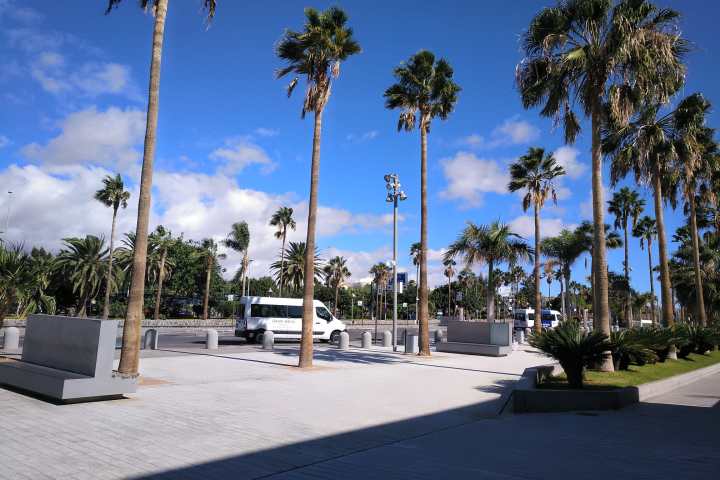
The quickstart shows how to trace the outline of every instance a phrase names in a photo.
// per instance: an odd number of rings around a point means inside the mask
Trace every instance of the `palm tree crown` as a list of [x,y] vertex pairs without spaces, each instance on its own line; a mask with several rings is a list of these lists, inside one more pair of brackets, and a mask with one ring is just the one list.
[[613,214],[615,218],[614,227],[617,229],[626,229],[629,221],[634,229],[640,215],[643,211],[645,204],[645,200],[641,198],[638,192],[627,187],[623,187],[619,191],[615,192],[612,198],[608,203],[608,211]]
[[[216,10],[217,0],[202,0],[203,4],[203,8],[207,13],[207,22],[211,21],[214,17]],[[159,0],[140,0],[139,4],[142,9],[146,11],[151,8],[155,9],[157,6]],[[116,8],[123,0],[108,0],[108,6],[106,10],[106,14],[111,12],[113,8]]]
[[94,198],[108,207],[112,207],[114,211],[117,211],[120,207],[127,208],[127,202],[130,197],[130,192],[124,190],[124,183],[120,174],[116,174],[115,176],[107,175],[103,180],[104,187],[96,192]]
[[558,164],[553,154],[546,154],[543,148],[531,147],[527,154],[520,157],[517,162],[511,164],[510,169],[511,180],[508,185],[508,189],[512,192],[525,189],[526,193],[523,198],[523,209],[527,210],[532,205],[543,206],[547,198],[551,197],[554,203],[557,203],[556,185],[554,179],[565,174],[564,168]]
[[288,229],[295,230],[296,228],[296,222],[293,217],[294,210],[290,207],[280,207],[272,216],[269,225],[277,227],[277,229],[274,235],[278,240],[284,238]]
[[[292,290],[296,292],[302,290],[305,278],[305,258],[306,246],[305,242],[289,242],[288,246],[284,254],[284,263],[278,260],[270,265],[270,269],[275,272],[274,277],[279,280],[281,273]],[[320,258],[316,249],[314,257],[314,277],[315,281],[322,281],[323,277],[323,260]]]
[[57,256],[56,265],[72,282],[73,290],[79,297],[79,315],[84,316],[87,310],[88,302],[95,299],[101,287],[103,277],[106,272],[107,264],[106,259],[108,252],[103,239],[96,236],[89,235],[84,238],[63,238],[64,246]]

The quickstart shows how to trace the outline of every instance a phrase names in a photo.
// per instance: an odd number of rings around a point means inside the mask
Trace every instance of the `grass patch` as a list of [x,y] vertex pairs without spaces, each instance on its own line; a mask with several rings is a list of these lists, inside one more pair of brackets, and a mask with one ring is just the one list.
[[[690,354],[687,359],[667,360],[663,363],[641,366],[631,365],[627,371],[605,372],[587,371],[585,377],[584,388],[592,390],[604,390],[638,385],[674,376],[712,365],[720,362],[720,351],[716,350],[706,355]],[[569,388],[564,374],[548,378],[537,388],[560,389]]]

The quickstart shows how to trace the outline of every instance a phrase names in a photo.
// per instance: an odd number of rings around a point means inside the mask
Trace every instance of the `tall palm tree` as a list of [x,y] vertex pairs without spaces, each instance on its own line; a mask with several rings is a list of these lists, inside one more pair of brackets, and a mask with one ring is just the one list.
[[670,279],[668,251],[663,206],[663,202],[674,203],[677,185],[677,172],[672,164],[677,154],[672,141],[673,129],[673,113],[659,114],[661,106],[657,104],[644,104],[634,115],[632,121],[625,126],[611,125],[603,136],[603,149],[611,158],[611,181],[614,185],[632,171],[637,182],[648,183],[653,190],[655,219],[658,233],[657,238],[658,242],[662,311],[662,322],[669,326],[674,325],[674,305]]
[[[271,264],[270,268],[274,273],[276,281],[279,280],[281,273],[288,286],[295,292],[299,292],[304,291],[306,266],[305,264],[306,250],[306,244],[303,242],[290,242],[283,255],[284,261],[279,260]],[[320,258],[316,248],[313,260],[313,283],[316,281],[320,282],[323,278],[323,260]]]
[[241,267],[241,295],[246,295],[246,290],[247,276],[249,264],[248,250],[249,248],[250,234],[247,222],[241,220],[241,222],[232,223],[231,230],[226,239],[222,240],[222,244],[228,248],[242,254]]
[[[301,114],[304,119],[306,112],[314,112],[315,117],[312,152],[310,190],[306,244],[305,272],[310,278],[314,278],[314,268],[315,236],[317,216],[317,203],[320,161],[320,148],[323,111],[330,97],[332,80],[339,76],[341,62],[362,50],[353,37],[353,30],[346,26],[348,18],[344,11],[336,7],[332,7],[322,13],[309,7],[305,9],[306,22],[302,31],[286,30],[277,47],[277,56],[288,64],[277,71],[278,79],[292,73],[296,75],[288,86],[288,96],[291,95],[299,80],[299,76],[305,76],[307,87]],[[300,352],[298,367],[303,368],[312,367],[313,339],[312,335],[314,308],[314,282],[305,282],[303,296],[303,321]]]
[[162,225],[158,225],[155,230],[150,236],[151,250],[158,255],[151,255],[157,260],[152,263],[157,267],[150,270],[156,271],[157,284],[154,311],[154,319],[159,321],[162,296],[163,283],[171,271],[174,266],[173,260],[168,258],[169,249],[179,240],[172,236],[172,232],[165,229]]
[[542,331],[541,315],[537,312],[542,312],[542,301],[540,289],[540,256],[541,252],[540,225],[540,211],[548,197],[552,198],[553,202],[557,203],[555,179],[565,174],[564,168],[559,165],[552,154],[545,154],[544,148],[531,147],[526,155],[519,158],[517,162],[510,165],[510,175],[511,179],[507,188],[512,192],[526,190],[522,204],[524,212],[532,205],[534,210],[535,240],[534,272],[535,284],[535,317],[534,326],[537,333]]
[[[270,225],[277,227],[277,231],[275,233],[275,238],[282,239],[281,258],[281,264],[284,264],[284,256],[287,233],[288,229],[295,230],[296,228],[296,223],[293,217],[293,209],[290,207],[286,207],[282,206],[271,216]],[[283,285],[283,280],[282,273],[285,268],[280,268],[279,289],[279,296],[282,297]]]
[[130,197],[130,193],[124,189],[124,184],[120,174],[116,174],[115,176],[107,175],[103,180],[104,187],[96,192],[94,198],[108,207],[112,208],[112,219],[107,274],[105,286],[105,292],[103,310],[103,319],[107,319],[109,315],[110,299],[112,279],[113,264],[114,242],[117,214],[120,207],[127,208],[127,202]]
[[[594,249],[598,299],[599,329],[609,336],[610,326],[606,250],[605,244],[601,141],[600,134],[604,119],[603,104],[619,119],[626,121],[633,111],[633,98],[651,98],[664,103],[681,84],[685,71],[681,58],[687,47],[675,29],[678,13],[669,9],[659,9],[647,0],[623,0],[616,3],[606,0],[562,0],[554,6],[542,9],[533,19],[522,40],[525,57],[517,69],[517,82],[525,109],[542,105],[541,115],[563,122],[566,143],[573,143],[580,130],[580,121],[574,110],[577,102],[591,122],[592,192],[593,199]],[[606,358],[601,368],[610,372],[613,368],[611,358]]]
[[391,275],[391,270],[385,263],[379,262],[371,267],[369,273],[373,275],[375,286],[376,284],[376,310],[377,314],[376,318],[380,318],[383,314],[384,310],[383,305],[385,297],[386,300],[387,282]]
[[202,319],[207,321],[209,312],[209,298],[212,274],[214,269],[218,267],[218,260],[226,259],[226,255],[222,253],[218,253],[218,245],[213,238],[207,238],[198,243],[199,251],[199,257],[204,263],[206,270],[206,276],[203,303],[203,308]]
[[422,251],[420,242],[414,242],[410,248],[410,255],[413,265],[416,266],[416,291],[415,316],[416,322],[418,319],[419,290],[420,265],[421,253]]
[[406,62],[397,67],[394,72],[397,82],[388,88],[384,93],[386,109],[401,109],[397,129],[411,131],[417,125],[420,131],[421,147],[421,242],[419,289],[419,356],[430,356],[427,268],[428,235],[427,194],[427,138],[433,118],[447,119],[454,108],[460,88],[453,80],[453,69],[445,59],[436,60],[433,53],[423,50],[414,55]]
[[608,203],[608,211],[615,216],[614,228],[618,229],[622,228],[624,233],[624,276],[628,287],[625,305],[625,320],[627,328],[631,327],[633,322],[632,311],[632,302],[630,284],[629,251],[628,232],[629,228],[628,223],[632,223],[632,229],[637,225],[638,218],[644,209],[645,201],[640,197],[638,192],[627,187],[623,187],[619,191],[615,192],[612,198]]
[[707,320],[701,272],[700,257],[700,244],[698,232],[696,198],[699,184],[703,182],[703,173],[711,170],[710,159],[715,156],[718,147],[713,140],[714,131],[705,126],[706,116],[709,112],[711,105],[701,94],[695,93],[682,100],[678,105],[673,115],[673,126],[678,165],[683,172],[679,179],[683,185],[682,191],[689,209],[689,216],[696,295],[696,317],[702,327],[707,324]]
[[[132,277],[126,317],[123,330],[122,350],[118,370],[122,375],[138,376],[141,323],[143,316],[145,277],[148,237],[148,228],[151,203],[152,177],[156,143],[159,103],[160,74],[165,24],[169,0],[140,0],[140,5],[144,10],[151,9],[155,18],[152,39],[152,46],[146,127],[138,206],[136,233],[138,241],[133,256]],[[207,13],[207,20],[210,21],[214,16],[216,8],[216,0],[202,0],[203,6]],[[108,0],[107,14],[123,0]]]
[[[589,253],[591,261],[591,289],[592,297],[593,319],[596,328],[599,328],[596,323],[598,320],[597,314],[598,310],[597,282],[596,277],[597,271],[595,267],[594,242],[594,224],[588,221],[584,221],[575,229],[574,234],[578,237],[578,241],[583,249],[583,253]],[[619,248],[623,245],[621,237],[616,231],[612,230],[610,224],[604,224],[606,249],[612,249]]]
[[448,280],[448,316],[452,316],[452,300],[451,283],[452,279],[455,274],[454,266],[458,264],[452,259],[447,259],[443,261],[444,268],[444,274]]
[[652,253],[652,244],[653,238],[657,237],[658,232],[657,231],[656,223],[654,219],[646,215],[639,219],[633,229],[633,236],[639,238],[641,249],[644,249],[644,244],[647,243],[648,259],[650,282],[651,305],[652,313],[652,320],[653,324],[657,324],[655,301]]
[[[96,298],[102,285],[102,279],[106,278],[108,248],[104,246],[104,239],[89,235],[84,238],[63,238],[64,245],[57,256],[55,264],[72,283],[73,293],[78,294],[78,316],[83,317],[87,315],[88,304]],[[110,286],[114,289],[114,283]]]
[[564,307],[566,315],[570,315],[572,311],[570,303],[570,288],[572,266],[577,260],[586,250],[587,242],[585,238],[574,231],[563,229],[557,236],[544,238],[541,244],[542,250],[547,257],[557,260],[560,263],[566,289],[566,293]]
[[330,287],[334,288],[334,294],[333,315],[337,317],[339,289],[343,286],[346,279],[351,276],[351,273],[347,267],[347,259],[341,256],[337,256],[332,258],[331,258],[325,266],[324,273]]
[[489,225],[479,225],[469,222],[456,241],[449,246],[444,256],[445,260],[460,256],[464,257],[465,266],[469,268],[484,261],[488,265],[487,309],[487,322],[495,322],[495,295],[496,291],[495,268],[501,263],[505,262],[515,264],[521,261],[528,260],[533,253],[532,249],[523,241],[521,236],[511,231],[509,226],[496,221]]

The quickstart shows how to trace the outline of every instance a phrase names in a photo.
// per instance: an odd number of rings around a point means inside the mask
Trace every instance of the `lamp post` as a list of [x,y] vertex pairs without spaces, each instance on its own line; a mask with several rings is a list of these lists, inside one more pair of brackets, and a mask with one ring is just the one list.
[[392,264],[393,286],[393,309],[392,332],[392,337],[393,351],[397,351],[397,318],[398,314],[397,305],[398,284],[397,279],[397,224],[398,202],[406,200],[407,196],[400,188],[399,178],[397,174],[392,173],[384,175],[387,191],[386,202],[393,204],[393,257]]

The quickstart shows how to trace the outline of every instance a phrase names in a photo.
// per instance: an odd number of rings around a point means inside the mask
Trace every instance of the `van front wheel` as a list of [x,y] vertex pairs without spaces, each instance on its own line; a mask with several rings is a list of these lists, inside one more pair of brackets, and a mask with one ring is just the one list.
[[264,336],[264,330],[259,330],[255,335],[253,339],[253,343],[262,344],[263,344]]
[[329,342],[333,344],[339,344],[340,340],[340,336],[341,332],[338,330],[332,332],[329,338]]

